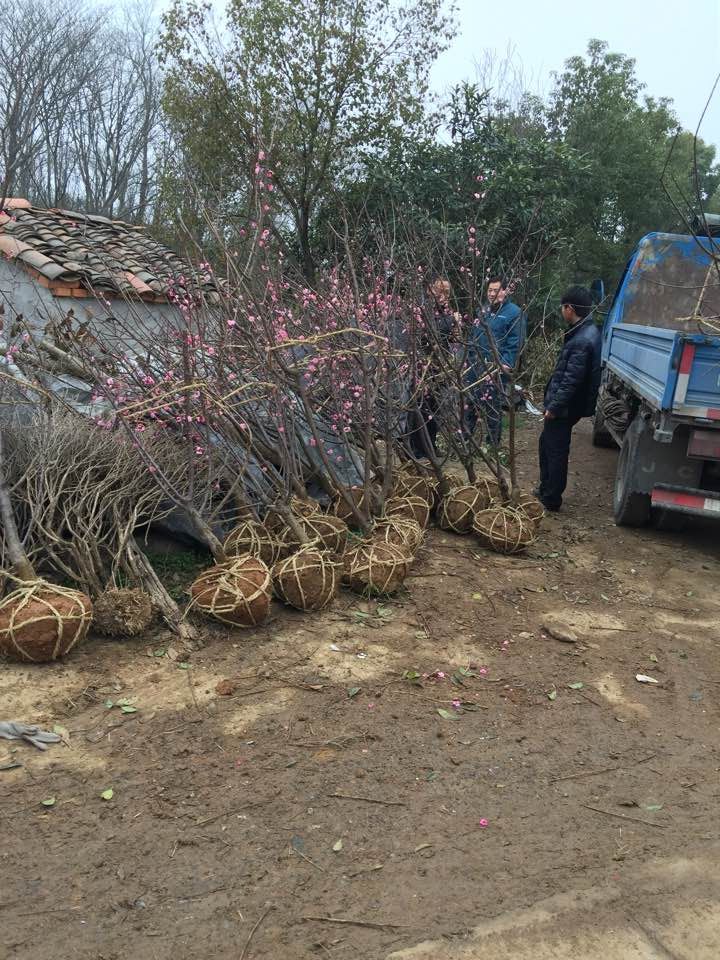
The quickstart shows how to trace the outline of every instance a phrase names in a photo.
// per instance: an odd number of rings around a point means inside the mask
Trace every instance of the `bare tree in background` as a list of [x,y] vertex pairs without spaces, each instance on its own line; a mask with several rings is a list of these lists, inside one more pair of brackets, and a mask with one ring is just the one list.
[[90,82],[97,65],[86,56],[100,22],[100,15],[76,11],[71,4],[62,2],[50,8],[38,0],[22,0],[14,4],[6,3],[0,6],[0,33],[6,53],[0,60],[0,200],[4,200],[38,163],[42,156],[49,156],[55,146],[47,134],[49,120],[59,131],[83,86]]
[[14,52],[0,64],[0,200],[14,193],[50,207],[77,207],[96,213],[132,220],[148,219],[156,195],[161,121],[159,68],[155,51],[157,33],[149,7],[129,7],[109,25],[96,10],[72,11],[68,4],[51,10],[35,0],[22,0],[17,6],[0,8],[0,25],[6,46]]

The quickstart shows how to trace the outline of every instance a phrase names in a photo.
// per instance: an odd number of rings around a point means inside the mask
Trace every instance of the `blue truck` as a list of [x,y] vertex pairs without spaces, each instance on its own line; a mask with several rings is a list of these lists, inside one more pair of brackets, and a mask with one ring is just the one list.
[[679,528],[688,515],[720,518],[720,243],[711,236],[652,233],[642,238],[630,259],[612,301],[603,326],[602,379],[593,428],[593,443],[597,446],[620,446],[613,505],[616,524],[641,527],[652,522],[665,529]]

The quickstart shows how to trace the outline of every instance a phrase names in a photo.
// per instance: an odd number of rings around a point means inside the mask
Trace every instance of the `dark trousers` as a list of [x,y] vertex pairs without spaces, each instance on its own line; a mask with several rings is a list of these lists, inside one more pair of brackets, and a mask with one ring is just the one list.
[[548,509],[555,510],[560,508],[563,494],[567,486],[568,466],[572,430],[581,417],[546,419],[539,441],[539,453],[540,475],[539,498]]
[[488,445],[497,447],[500,443],[502,431],[503,409],[503,401],[504,393],[496,384],[488,383],[477,387],[467,412],[467,428],[471,437],[474,431],[479,418],[482,422]]
[[417,459],[429,458],[433,454],[438,454],[436,440],[438,431],[437,416],[439,405],[434,394],[428,392],[423,399],[419,409],[412,414],[410,418],[411,429],[409,433],[410,446],[413,456]]

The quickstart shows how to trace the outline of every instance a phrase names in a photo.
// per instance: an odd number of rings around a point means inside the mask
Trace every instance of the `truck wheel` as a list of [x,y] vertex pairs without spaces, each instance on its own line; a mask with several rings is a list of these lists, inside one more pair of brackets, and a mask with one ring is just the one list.
[[638,440],[636,432],[631,428],[625,434],[618,461],[613,501],[615,523],[620,526],[631,526],[640,527],[648,524],[651,517],[651,499],[649,495],[644,493],[639,493],[633,490],[637,455]]
[[605,427],[605,422],[599,406],[596,409],[593,421],[592,434],[592,443],[595,447],[606,448],[611,448],[616,446],[615,440]]

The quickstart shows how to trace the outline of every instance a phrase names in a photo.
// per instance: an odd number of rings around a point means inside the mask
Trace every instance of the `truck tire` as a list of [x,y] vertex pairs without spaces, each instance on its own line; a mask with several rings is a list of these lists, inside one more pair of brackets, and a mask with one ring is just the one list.
[[624,436],[617,467],[613,504],[615,523],[619,526],[628,526],[641,527],[647,525],[651,518],[651,499],[649,494],[637,492],[633,490],[638,447],[638,436],[636,431],[630,428]]
[[592,429],[592,442],[593,446],[601,448],[611,448],[616,446],[615,440],[605,427],[605,422],[598,402],[595,412]]

